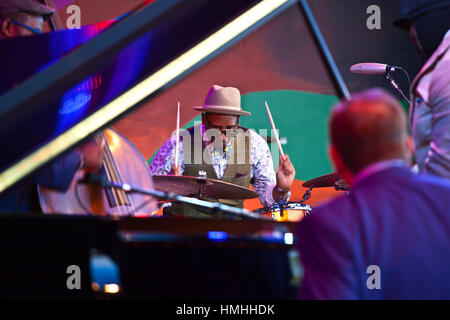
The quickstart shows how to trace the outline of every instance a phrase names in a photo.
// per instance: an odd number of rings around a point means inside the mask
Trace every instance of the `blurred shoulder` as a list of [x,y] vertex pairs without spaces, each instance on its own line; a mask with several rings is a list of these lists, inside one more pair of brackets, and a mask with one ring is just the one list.
[[417,181],[419,187],[434,187],[439,189],[443,192],[449,192],[450,194],[450,179],[430,174],[423,173],[419,173],[414,175],[413,179]]

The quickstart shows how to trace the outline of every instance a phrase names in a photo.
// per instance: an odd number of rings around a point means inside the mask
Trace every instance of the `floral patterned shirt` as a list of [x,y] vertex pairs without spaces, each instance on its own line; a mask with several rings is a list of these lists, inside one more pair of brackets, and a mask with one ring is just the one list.
[[[267,142],[255,132],[249,129],[250,135],[250,144],[251,148],[250,152],[251,164],[251,183],[256,192],[259,196],[259,199],[263,206],[270,206],[274,201],[272,194],[273,189],[276,184],[276,175],[273,166],[273,162]],[[154,158],[150,166],[153,175],[165,175],[169,174],[174,163],[176,142],[175,134],[165,142],[165,143]],[[228,157],[231,153],[231,145],[226,146],[225,152],[217,152],[213,149],[213,145],[206,140],[204,132],[205,132],[203,125],[202,126],[203,140],[206,142],[208,153],[211,157],[211,162],[218,178],[222,178],[228,162]],[[183,143],[178,143],[178,164],[181,169],[181,174],[185,170],[183,147]]]

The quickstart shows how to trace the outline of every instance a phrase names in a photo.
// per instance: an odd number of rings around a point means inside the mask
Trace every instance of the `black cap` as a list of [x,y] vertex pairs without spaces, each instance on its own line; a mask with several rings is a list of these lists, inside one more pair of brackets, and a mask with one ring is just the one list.
[[54,12],[52,8],[42,4],[35,0],[0,0],[0,16],[21,12],[23,12],[34,15],[38,16],[42,16],[45,20],[49,19]]
[[438,9],[450,6],[450,0],[400,0],[400,17],[394,21],[394,25],[400,28],[408,30],[414,20],[423,14],[432,10]]

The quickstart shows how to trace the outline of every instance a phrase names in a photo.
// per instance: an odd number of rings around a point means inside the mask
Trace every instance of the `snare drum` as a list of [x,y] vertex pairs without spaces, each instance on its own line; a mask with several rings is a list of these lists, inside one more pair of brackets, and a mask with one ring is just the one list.
[[255,212],[268,217],[276,221],[283,222],[287,221],[292,222],[296,222],[300,221],[303,217],[311,213],[312,207],[308,205],[297,202],[289,202],[282,206],[275,204],[270,207],[264,207],[253,211]]

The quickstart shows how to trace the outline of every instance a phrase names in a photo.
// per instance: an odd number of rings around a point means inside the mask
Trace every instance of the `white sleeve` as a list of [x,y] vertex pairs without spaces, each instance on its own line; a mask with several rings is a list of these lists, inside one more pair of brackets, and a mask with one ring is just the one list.
[[[251,164],[252,184],[256,192],[258,193],[260,202],[264,206],[270,206],[274,201],[272,193],[273,189],[276,185],[276,176],[273,165],[273,162],[270,150],[266,141],[256,133],[250,130],[251,146]],[[287,197],[290,198],[290,192]]]

